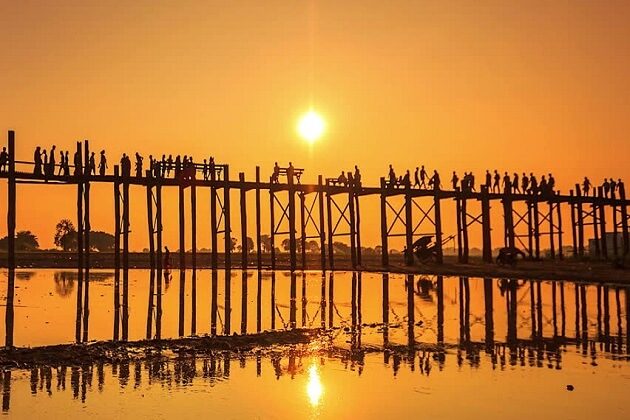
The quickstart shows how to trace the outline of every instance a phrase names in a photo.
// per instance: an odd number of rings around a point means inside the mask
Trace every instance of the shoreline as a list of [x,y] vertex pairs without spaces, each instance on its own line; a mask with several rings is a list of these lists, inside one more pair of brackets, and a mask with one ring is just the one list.
[[[434,263],[406,266],[401,255],[390,255],[390,266],[382,267],[380,255],[367,255],[362,257],[362,264],[355,271],[376,272],[386,272],[396,274],[408,274],[527,279],[580,281],[596,283],[612,283],[630,285],[630,268],[615,268],[612,261],[567,258],[560,260],[521,261],[514,267],[484,263],[480,257],[471,257],[468,264],[457,263],[457,256],[445,256],[443,264],[439,265]],[[16,253],[16,264],[18,269],[77,269],[77,254],[68,252],[42,252]],[[90,264],[92,269],[114,269],[114,253],[90,253]],[[134,252],[129,254],[129,269],[150,269],[149,253]],[[353,271],[349,256],[336,255],[334,271]],[[307,254],[305,270],[321,271],[321,257],[317,254]],[[207,252],[197,252],[197,269],[211,269],[211,254]],[[276,270],[290,271],[289,254],[279,254],[276,259]],[[239,252],[232,255],[232,269],[243,269]],[[250,254],[247,270],[257,270],[256,254]],[[270,255],[262,254],[262,270],[270,270]],[[177,256],[172,254],[171,263],[171,270],[179,269]],[[0,268],[7,268],[6,254],[0,253]],[[216,269],[224,269],[224,254],[219,254],[219,265]],[[188,258],[192,253],[185,253]],[[186,269],[192,269],[189,264]]]

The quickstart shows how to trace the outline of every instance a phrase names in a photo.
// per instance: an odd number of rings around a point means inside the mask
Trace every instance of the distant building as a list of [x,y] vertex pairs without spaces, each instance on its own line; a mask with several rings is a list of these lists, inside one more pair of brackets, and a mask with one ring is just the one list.
[[[605,235],[606,241],[606,247],[608,256],[614,256],[614,242],[615,234],[611,232],[607,232]],[[596,243],[595,239],[589,239],[588,244],[588,251],[589,255],[593,256],[597,256],[596,249]],[[617,233],[617,245],[619,254],[621,254],[623,245],[623,237],[621,233]],[[601,238],[600,240],[600,253],[601,251]]]

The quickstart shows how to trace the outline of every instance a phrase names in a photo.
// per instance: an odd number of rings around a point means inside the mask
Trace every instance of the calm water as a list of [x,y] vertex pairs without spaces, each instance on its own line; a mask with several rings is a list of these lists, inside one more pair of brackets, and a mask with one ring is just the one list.
[[[200,358],[173,356],[166,360],[113,365],[74,366],[5,371],[2,379],[3,413],[17,418],[27,416],[188,418],[212,415],[230,418],[379,418],[383,416],[445,418],[552,418],[627,418],[625,399],[630,379],[628,360],[628,288],[544,281],[513,281],[471,278],[344,273],[232,272],[218,271],[199,270],[196,274],[196,334],[212,332],[212,289],[216,287],[216,320],[214,328],[218,334],[299,327],[326,327],[332,329],[332,344],[320,349],[319,344],[240,357],[228,354]],[[17,271],[15,343],[20,347],[72,342],[75,336],[77,273],[54,270]],[[163,284],[161,337],[176,337],[181,326],[189,336],[193,312],[192,273],[185,273],[184,294],[180,294],[180,275],[177,271]],[[91,273],[89,335],[91,340],[111,339],[113,329],[113,274],[107,270]],[[130,271],[129,339],[146,338],[148,318],[154,335],[157,310],[149,311],[149,270]],[[6,277],[0,274],[0,290],[5,293]],[[576,388],[571,393],[565,388],[569,383]]]

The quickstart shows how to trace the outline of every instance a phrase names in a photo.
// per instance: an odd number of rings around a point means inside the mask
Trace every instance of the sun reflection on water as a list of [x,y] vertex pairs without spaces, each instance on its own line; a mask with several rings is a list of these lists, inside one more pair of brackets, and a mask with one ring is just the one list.
[[318,367],[314,361],[309,368],[309,375],[307,387],[307,392],[309,399],[310,403],[313,407],[317,407],[320,403],[320,399],[323,393],[323,387],[321,382]]

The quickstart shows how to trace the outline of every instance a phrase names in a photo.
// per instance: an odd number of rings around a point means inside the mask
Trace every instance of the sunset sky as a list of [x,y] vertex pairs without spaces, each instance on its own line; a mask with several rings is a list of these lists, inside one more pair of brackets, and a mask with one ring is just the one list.
[[[89,139],[94,150],[106,149],[111,165],[123,152],[159,155],[171,153],[192,154],[198,160],[213,154],[219,162],[229,163],[234,177],[242,170],[250,180],[258,164],[266,177],[276,161],[306,168],[305,181],[315,181],[318,174],[333,177],[359,163],[366,184],[375,185],[391,163],[399,172],[422,164],[440,170],[445,182],[453,171],[474,170],[480,180],[485,168],[522,172],[553,173],[564,191],[586,174],[599,183],[605,176],[628,178],[630,150],[630,3],[622,1],[224,1],[56,1],[0,2],[0,130],[16,130],[18,160],[31,160],[34,146],[74,149],[76,140]],[[62,217],[75,218],[75,188],[18,186],[18,229],[32,229],[43,247],[51,247],[55,223]],[[327,122],[326,134],[312,146],[296,135],[296,120],[313,106]],[[94,187],[93,229],[113,231],[111,186]],[[147,242],[143,192],[138,190],[132,221],[138,226],[132,235],[132,247],[142,249]],[[378,218],[364,228],[367,246],[379,243]],[[176,218],[165,226],[168,241],[176,247]],[[0,212],[6,212],[6,199],[1,199]],[[201,206],[199,218],[208,218]],[[7,196],[4,181],[0,193]]]

